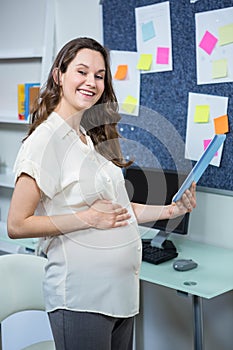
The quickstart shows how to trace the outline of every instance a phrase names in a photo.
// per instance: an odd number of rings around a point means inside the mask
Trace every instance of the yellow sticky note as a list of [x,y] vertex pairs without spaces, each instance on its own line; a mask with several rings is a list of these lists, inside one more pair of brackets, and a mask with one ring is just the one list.
[[136,107],[137,103],[137,99],[130,95],[128,95],[125,99],[122,106],[122,109],[130,114],[133,113]]
[[114,76],[114,79],[119,80],[124,80],[126,77],[128,69],[128,65],[118,65],[117,70]]
[[139,60],[137,64],[137,69],[140,70],[150,70],[152,62],[153,57],[152,54],[141,54]]
[[209,105],[197,105],[195,109],[194,120],[195,123],[208,123],[209,119],[210,112],[210,108]]
[[226,115],[224,115],[214,119],[215,134],[223,134],[228,132],[229,131],[228,116]]
[[217,60],[213,61],[212,66],[212,78],[215,79],[227,77],[227,60],[225,59],[219,59],[221,60]]
[[233,43],[233,23],[231,24],[220,27],[219,28],[218,30],[219,34],[219,45],[225,45]]

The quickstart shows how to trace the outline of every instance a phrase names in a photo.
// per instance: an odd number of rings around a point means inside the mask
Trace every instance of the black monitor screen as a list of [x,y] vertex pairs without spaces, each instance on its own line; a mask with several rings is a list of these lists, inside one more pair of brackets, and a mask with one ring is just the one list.
[[[125,182],[127,191],[131,202],[145,204],[162,205],[171,204],[172,198],[186,178],[187,174],[178,174],[176,171],[150,168],[143,168],[132,166],[125,170],[124,177],[125,175]],[[188,234],[188,229],[189,213],[184,215],[184,216],[169,220],[160,220],[140,225],[142,225],[167,232],[172,232],[180,234]]]

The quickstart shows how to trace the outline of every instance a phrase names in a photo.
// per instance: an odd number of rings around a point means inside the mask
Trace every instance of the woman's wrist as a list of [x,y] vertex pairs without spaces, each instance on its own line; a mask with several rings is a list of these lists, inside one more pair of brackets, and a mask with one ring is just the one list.
[[175,212],[175,204],[170,204],[165,206],[166,214],[166,218],[168,219],[172,219],[176,217]]
[[92,216],[92,214],[91,216],[89,210],[90,209],[79,212],[76,213],[76,217],[78,218],[79,224],[78,222],[79,228],[80,229],[87,229],[93,227],[94,227],[93,220],[91,220]]

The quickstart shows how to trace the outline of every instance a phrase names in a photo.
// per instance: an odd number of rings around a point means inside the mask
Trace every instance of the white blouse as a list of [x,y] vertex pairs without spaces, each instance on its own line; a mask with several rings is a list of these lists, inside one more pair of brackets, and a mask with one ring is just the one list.
[[87,209],[96,199],[107,199],[118,203],[127,208],[131,215],[128,226],[106,230],[92,228],[73,232],[52,237],[43,238],[43,246],[48,258],[45,274],[44,291],[47,312],[60,308],[72,310],[95,312],[118,317],[129,317],[139,313],[139,272],[141,260],[141,242],[137,223],[127,194],[121,169],[95,151],[90,137],[86,136],[87,144],[83,143],[74,130],[54,111],[26,140],[21,147],[15,163],[15,173],[17,177],[23,172],[33,177],[36,181],[42,193],[41,202],[37,209],[38,215],[55,215],[73,213]]

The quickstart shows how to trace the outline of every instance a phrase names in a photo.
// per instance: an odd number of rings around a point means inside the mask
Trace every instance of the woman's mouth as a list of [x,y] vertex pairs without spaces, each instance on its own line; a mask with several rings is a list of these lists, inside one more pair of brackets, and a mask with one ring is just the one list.
[[93,92],[81,89],[79,90],[78,90],[82,95],[89,96],[93,96],[96,94]]

